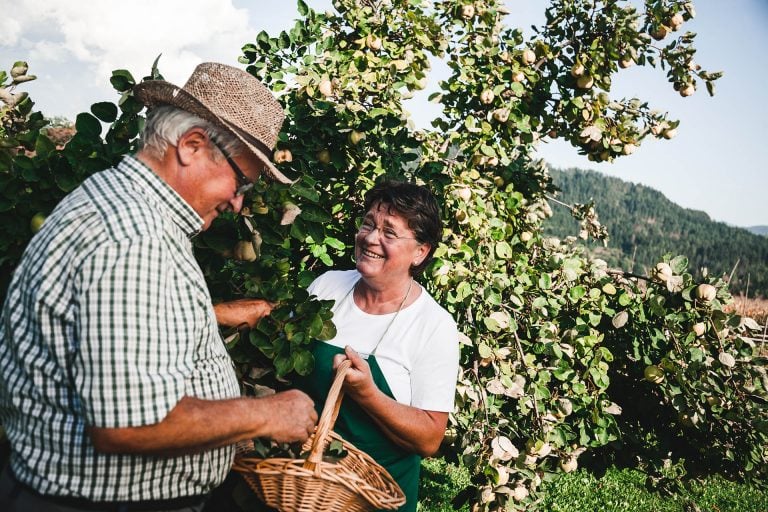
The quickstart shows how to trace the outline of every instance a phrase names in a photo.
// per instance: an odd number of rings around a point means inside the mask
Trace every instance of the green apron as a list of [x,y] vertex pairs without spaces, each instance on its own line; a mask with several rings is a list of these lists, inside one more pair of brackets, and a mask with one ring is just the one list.
[[[353,399],[345,398],[342,402],[338,417],[333,430],[356,447],[368,454],[388,471],[402,489],[406,497],[406,503],[397,510],[403,512],[415,512],[417,506],[421,456],[407,452],[390,440],[363,409]],[[311,374],[296,380],[297,386],[308,394],[314,401],[319,414],[323,407],[335,373],[332,367],[334,355],[345,353],[343,349],[317,340],[313,345],[313,353],[315,360],[314,370]],[[367,360],[374,382],[380,390],[390,397],[394,398],[390,388],[374,356],[369,356]]]

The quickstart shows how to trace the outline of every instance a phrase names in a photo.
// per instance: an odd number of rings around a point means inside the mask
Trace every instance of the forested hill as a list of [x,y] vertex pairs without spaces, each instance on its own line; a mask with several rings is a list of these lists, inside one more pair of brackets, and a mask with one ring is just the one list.
[[[695,273],[702,267],[708,267],[710,274],[729,276],[736,265],[730,290],[735,294],[747,292],[750,297],[759,296],[768,297],[768,237],[758,235],[743,229],[712,221],[706,213],[680,207],[652,188],[631,183],[593,171],[575,169],[561,170],[552,169],[554,184],[561,190],[557,198],[568,204],[588,202],[594,200],[600,220],[607,227],[610,237],[607,248],[590,240],[588,245],[593,254],[606,260],[609,264],[632,272],[644,274],[666,253],[680,254],[688,257],[691,271]],[[562,237],[578,234],[578,224],[565,207],[553,205],[554,215],[544,226],[546,234]]]

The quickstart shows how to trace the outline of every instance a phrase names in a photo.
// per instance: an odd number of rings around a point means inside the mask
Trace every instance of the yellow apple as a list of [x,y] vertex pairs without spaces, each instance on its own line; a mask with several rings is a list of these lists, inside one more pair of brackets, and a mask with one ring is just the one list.
[[292,154],[290,150],[287,149],[275,150],[273,157],[273,161],[277,164],[280,164],[286,162],[292,162]]
[[630,57],[626,57],[619,60],[619,66],[623,69],[629,68],[630,67],[634,64],[634,60]]
[[323,96],[328,97],[333,95],[333,83],[329,80],[325,79],[320,82],[318,86],[318,90],[320,91]]
[[684,21],[683,15],[680,13],[676,13],[670,18],[669,23],[670,28],[674,31],[677,31]]
[[561,459],[559,465],[560,468],[563,472],[568,473],[575,471],[578,467],[578,463],[576,459],[572,457],[565,458],[565,460]]
[[693,95],[695,92],[695,87],[691,82],[684,87],[679,90],[679,94],[683,97],[687,97]]
[[365,138],[365,133],[354,130],[351,130],[348,135],[348,139],[349,143],[353,145],[357,145],[359,142]]
[[30,228],[33,234],[38,232],[42,227],[46,219],[45,215],[41,213],[36,213],[30,221]]
[[710,302],[715,299],[717,292],[716,288],[709,284],[704,283],[697,286],[695,293],[696,298],[700,299],[704,302]]
[[662,25],[658,25],[657,27],[651,30],[650,34],[655,40],[659,41],[664,39],[667,35],[669,30],[666,26]]
[[366,44],[371,51],[377,52],[381,49],[382,45],[382,40],[373,34],[369,34],[366,38]]
[[664,373],[662,369],[658,366],[654,365],[650,365],[645,368],[644,373],[644,378],[648,381],[657,384],[663,382],[664,378]]
[[242,261],[255,261],[257,258],[257,256],[252,243],[248,241],[239,241],[236,245],[234,249],[234,255],[235,259]]
[[316,157],[319,162],[323,164],[329,164],[331,161],[331,155],[329,150],[327,149],[323,149],[319,151],[318,152],[316,156]]
[[577,80],[577,87],[581,89],[591,89],[594,84],[594,79],[590,76],[585,74],[578,77]]
[[525,49],[522,53],[522,60],[525,65],[529,65],[534,63],[536,60],[536,55],[534,51],[530,49]]
[[522,501],[528,497],[529,493],[528,489],[524,485],[519,485],[515,487],[512,493],[513,499],[518,502]]

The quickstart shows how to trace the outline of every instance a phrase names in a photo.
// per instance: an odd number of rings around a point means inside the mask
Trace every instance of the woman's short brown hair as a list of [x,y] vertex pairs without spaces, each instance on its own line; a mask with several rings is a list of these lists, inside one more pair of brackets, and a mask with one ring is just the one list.
[[412,276],[420,275],[429,263],[438,244],[441,240],[443,227],[440,209],[435,197],[427,187],[408,182],[384,181],[377,184],[366,193],[364,203],[366,213],[379,204],[383,205],[391,211],[400,215],[405,218],[410,229],[414,232],[416,240],[420,243],[426,243],[430,245],[430,249],[426,258],[419,264],[411,267],[410,272]]

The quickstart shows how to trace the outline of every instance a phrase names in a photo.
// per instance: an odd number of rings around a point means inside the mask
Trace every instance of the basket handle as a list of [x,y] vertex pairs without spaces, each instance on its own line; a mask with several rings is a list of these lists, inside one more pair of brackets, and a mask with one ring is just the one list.
[[304,468],[317,471],[321,462],[327,439],[334,425],[338,415],[344,393],[342,389],[343,382],[347,372],[351,366],[351,361],[347,359],[341,362],[337,369],[335,378],[329,390],[327,398],[316,428],[315,435],[312,445],[310,454],[305,461],[303,465]]

